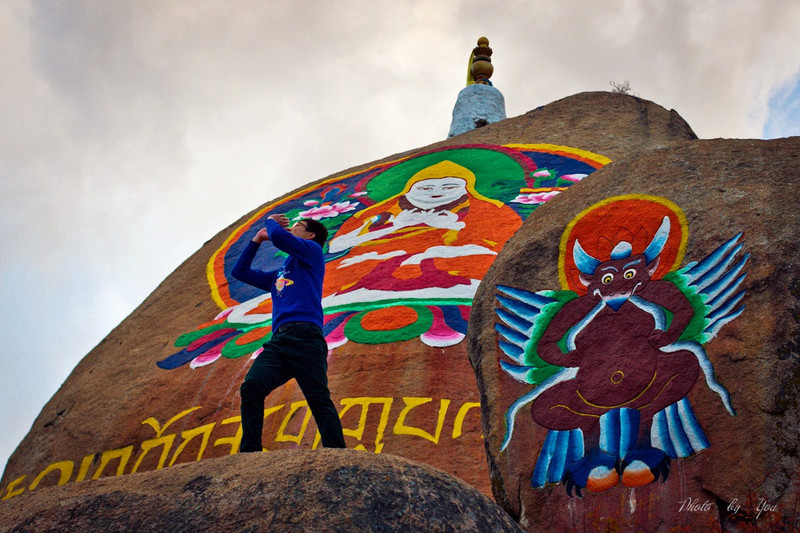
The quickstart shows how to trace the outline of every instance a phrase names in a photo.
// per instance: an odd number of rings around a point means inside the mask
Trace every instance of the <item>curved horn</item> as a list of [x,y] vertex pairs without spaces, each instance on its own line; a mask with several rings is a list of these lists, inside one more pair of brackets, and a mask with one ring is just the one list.
[[659,256],[662,251],[670,233],[671,225],[669,217],[665,216],[653,239],[644,252],[645,257],[648,264],[652,262],[655,258]]
[[602,262],[596,259],[584,251],[576,238],[573,249],[573,258],[576,265],[580,272],[589,276],[593,275],[596,269]]

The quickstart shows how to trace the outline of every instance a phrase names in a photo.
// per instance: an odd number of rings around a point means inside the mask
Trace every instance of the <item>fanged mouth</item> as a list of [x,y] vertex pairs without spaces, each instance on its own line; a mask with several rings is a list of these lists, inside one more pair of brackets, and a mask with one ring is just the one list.
[[611,295],[603,295],[598,288],[594,290],[593,294],[598,297],[607,305],[617,312],[621,306],[632,297],[636,290],[641,286],[641,282],[638,282],[631,290]]

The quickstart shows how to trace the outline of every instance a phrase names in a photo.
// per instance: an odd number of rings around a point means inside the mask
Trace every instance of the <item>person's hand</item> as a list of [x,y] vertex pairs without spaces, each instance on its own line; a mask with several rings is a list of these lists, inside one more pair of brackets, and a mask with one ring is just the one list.
[[257,243],[261,243],[269,240],[269,237],[266,229],[262,227],[257,233],[252,240]]
[[276,214],[268,217],[268,218],[273,220],[275,221],[285,229],[289,227],[290,223],[289,219],[283,214]]

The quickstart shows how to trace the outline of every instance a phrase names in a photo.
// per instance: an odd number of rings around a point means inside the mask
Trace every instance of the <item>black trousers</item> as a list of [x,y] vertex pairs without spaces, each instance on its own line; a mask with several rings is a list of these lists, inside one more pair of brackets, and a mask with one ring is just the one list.
[[281,326],[264,346],[264,350],[253,362],[240,388],[241,402],[242,438],[239,452],[262,452],[262,436],[265,398],[276,388],[294,377],[302,391],[317,424],[323,446],[327,448],[344,448],[345,444],[340,418],[330,396],[327,378],[327,344],[319,327],[311,323],[298,322]]

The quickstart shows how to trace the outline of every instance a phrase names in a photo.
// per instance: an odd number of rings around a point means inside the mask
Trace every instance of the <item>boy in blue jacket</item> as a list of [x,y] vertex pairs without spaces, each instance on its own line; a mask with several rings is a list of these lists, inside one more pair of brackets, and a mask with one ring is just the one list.
[[[322,332],[323,314],[321,302],[325,263],[322,248],[328,236],[326,226],[313,219],[300,220],[287,230],[290,221],[283,215],[272,215],[242,253],[232,272],[234,277],[257,288],[270,291],[272,300],[272,336],[253,363],[240,387],[242,434],[240,452],[262,452],[262,435],[265,397],[275,389],[294,377],[305,397],[319,429],[323,446],[331,448],[345,448],[345,443],[340,419],[330,396],[327,380],[327,344]],[[252,268],[252,262],[261,243],[268,240],[289,256],[278,271],[266,271]]]

